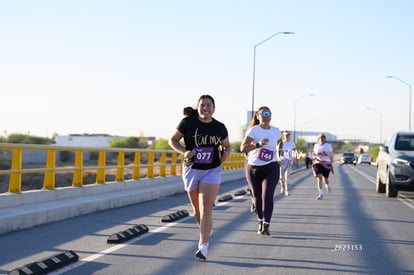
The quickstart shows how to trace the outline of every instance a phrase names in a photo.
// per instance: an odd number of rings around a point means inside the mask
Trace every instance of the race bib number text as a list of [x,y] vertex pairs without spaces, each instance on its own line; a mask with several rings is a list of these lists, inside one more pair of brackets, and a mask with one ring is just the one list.
[[195,163],[205,164],[209,164],[213,162],[214,152],[214,148],[212,147],[200,147],[195,149],[195,154],[194,159]]
[[273,156],[274,152],[270,150],[263,148],[261,148],[258,155],[258,159],[262,160],[263,161],[267,161],[265,162],[273,160]]

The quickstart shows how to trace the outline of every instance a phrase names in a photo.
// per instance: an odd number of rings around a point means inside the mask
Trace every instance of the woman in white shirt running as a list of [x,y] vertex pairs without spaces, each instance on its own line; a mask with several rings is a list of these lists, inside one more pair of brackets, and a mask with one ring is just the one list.
[[334,173],[333,167],[332,165],[334,153],[331,144],[326,142],[326,137],[323,133],[318,135],[318,143],[314,144],[313,154],[313,158],[314,162],[312,166],[313,171],[314,175],[317,179],[318,194],[317,199],[319,200],[323,199],[323,189],[322,184],[324,183],[326,189],[329,194],[331,190],[329,184],[329,179],[328,179],[330,172]]
[[280,182],[281,184],[280,193],[285,194],[285,196],[289,196],[288,187],[289,183],[288,180],[290,173],[291,173],[294,162],[294,158],[296,157],[296,148],[295,143],[291,140],[290,139],[290,134],[287,130],[284,133],[284,139],[282,143],[282,148],[280,151],[281,155],[280,156]]
[[268,107],[260,107],[255,113],[250,123],[240,148],[243,153],[247,154],[247,162],[245,168],[246,179],[249,185],[252,195],[258,219],[259,227],[257,233],[263,235],[270,235],[269,228],[274,206],[274,193],[279,179],[280,171],[278,151],[281,141],[281,133],[279,128],[270,125],[271,117],[272,113]]

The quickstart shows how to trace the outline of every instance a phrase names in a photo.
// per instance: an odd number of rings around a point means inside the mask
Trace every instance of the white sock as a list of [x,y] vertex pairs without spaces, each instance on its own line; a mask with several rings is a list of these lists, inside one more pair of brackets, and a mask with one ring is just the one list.
[[199,242],[198,247],[200,250],[202,246],[209,248],[208,247],[208,243],[203,243]]
[[323,196],[323,189],[319,189],[319,195],[322,196]]

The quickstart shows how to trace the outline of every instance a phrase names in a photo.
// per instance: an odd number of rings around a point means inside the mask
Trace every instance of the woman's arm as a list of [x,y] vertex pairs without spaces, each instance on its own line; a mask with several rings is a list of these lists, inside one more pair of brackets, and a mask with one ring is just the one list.
[[257,145],[261,146],[260,143],[254,144],[253,141],[254,141],[253,138],[246,136],[242,142],[240,148],[240,150],[241,152],[246,154],[251,151],[259,147]]
[[227,156],[231,153],[231,147],[230,142],[228,137],[227,137],[222,140],[221,139],[221,143],[222,151],[220,157],[221,158],[221,162],[223,162],[225,161]]
[[194,155],[192,151],[187,151],[184,146],[180,143],[180,141],[183,137],[184,136],[180,131],[176,130],[173,135],[169,138],[168,143],[173,149],[175,151],[183,155],[185,159],[191,159]]

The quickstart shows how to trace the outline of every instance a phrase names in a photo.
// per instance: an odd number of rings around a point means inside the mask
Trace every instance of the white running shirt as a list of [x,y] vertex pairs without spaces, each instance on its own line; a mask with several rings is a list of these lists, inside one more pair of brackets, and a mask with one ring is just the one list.
[[269,140],[267,144],[259,148],[253,149],[255,150],[250,151],[247,157],[248,161],[248,164],[256,166],[262,166],[272,162],[278,161],[277,144],[278,140],[282,137],[281,132],[277,127],[272,126],[268,129],[263,129],[260,125],[256,125],[246,130],[246,136],[252,138],[254,143],[259,143],[262,139],[266,138]]
[[[315,153],[316,157],[317,160],[328,163],[331,163],[331,159],[330,155],[333,155],[333,151],[332,146],[328,143],[321,144],[317,143],[314,145],[314,149],[313,152]],[[323,155],[322,151],[326,151],[324,152],[328,153],[328,156]]]

